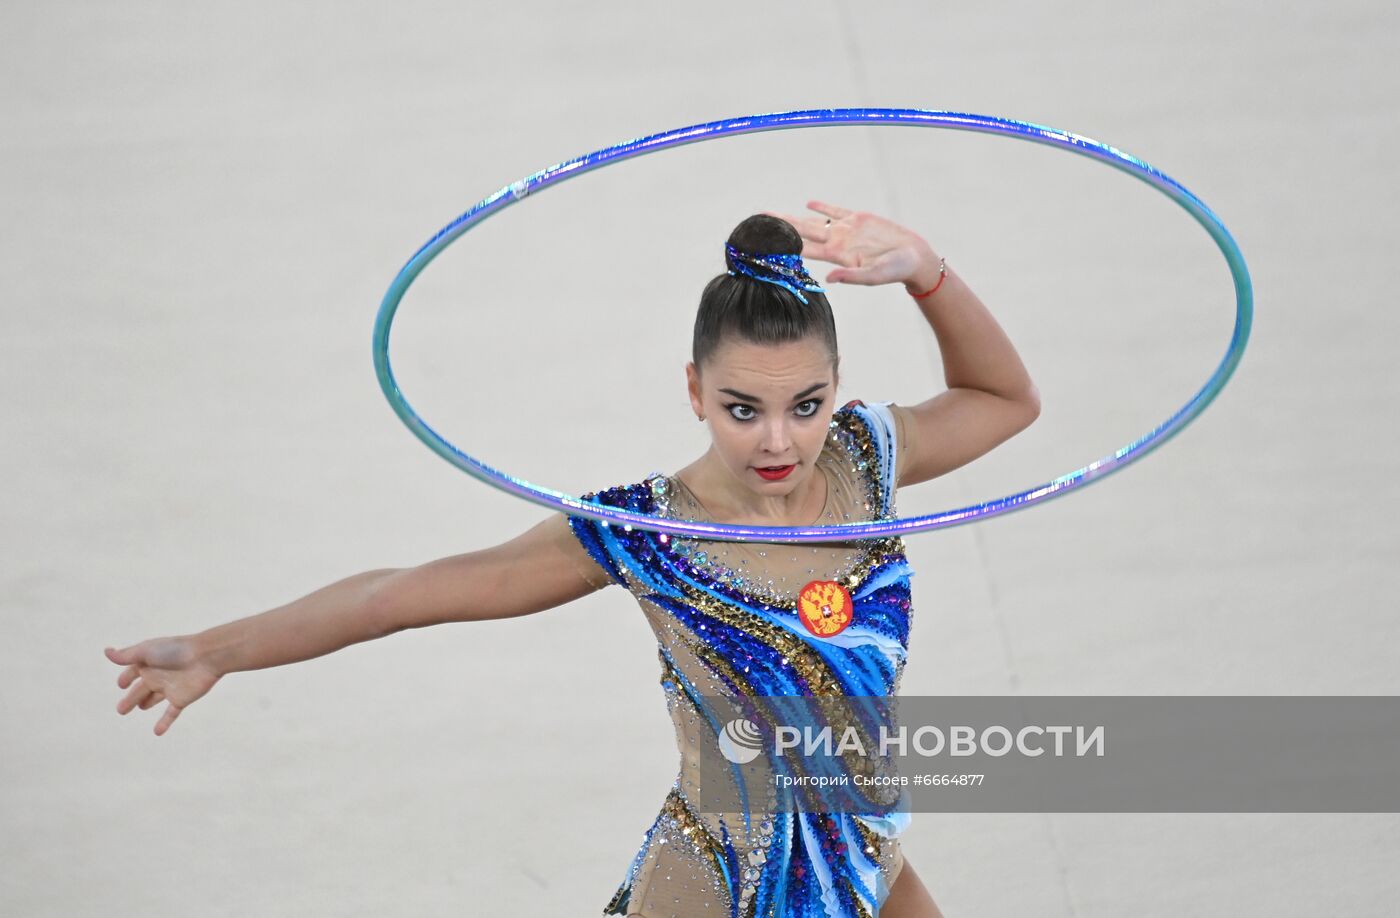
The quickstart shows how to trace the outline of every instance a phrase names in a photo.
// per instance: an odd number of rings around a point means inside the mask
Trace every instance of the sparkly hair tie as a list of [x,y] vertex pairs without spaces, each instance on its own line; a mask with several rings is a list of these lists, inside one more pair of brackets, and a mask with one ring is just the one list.
[[808,301],[801,291],[826,292],[807,272],[798,254],[787,254],[754,255],[743,251],[726,242],[725,251],[730,275],[743,274],[761,281],[781,286],[792,292],[805,305]]

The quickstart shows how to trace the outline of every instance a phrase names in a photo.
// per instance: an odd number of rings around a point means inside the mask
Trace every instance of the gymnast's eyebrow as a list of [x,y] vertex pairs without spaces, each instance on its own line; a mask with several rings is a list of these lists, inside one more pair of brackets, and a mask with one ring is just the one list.
[[[762,404],[761,399],[738,391],[730,388],[721,388],[719,391],[729,394],[742,400],[757,404]],[[792,400],[795,402],[803,399],[807,396],[827,386],[827,383],[824,382],[813,385],[795,395]]]

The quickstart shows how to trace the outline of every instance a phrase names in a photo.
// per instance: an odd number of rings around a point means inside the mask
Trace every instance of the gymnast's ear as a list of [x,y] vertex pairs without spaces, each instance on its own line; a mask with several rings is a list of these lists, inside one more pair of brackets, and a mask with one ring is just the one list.
[[695,363],[691,361],[686,364],[687,389],[689,398],[694,412],[697,417],[703,419],[704,411],[703,401],[701,397],[699,372]]

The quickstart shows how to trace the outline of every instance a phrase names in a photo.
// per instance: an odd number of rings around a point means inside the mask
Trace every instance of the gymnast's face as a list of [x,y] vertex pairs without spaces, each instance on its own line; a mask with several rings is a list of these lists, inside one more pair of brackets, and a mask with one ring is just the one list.
[[[698,373],[694,363],[687,363],[688,388],[693,410],[709,423],[714,451],[735,478],[757,495],[768,497],[786,496],[809,486],[828,432],[837,388],[837,362],[821,337],[813,336],[780,344],[758,344],[738,338],[729,338],[714,351]],[[759,472],[791,465],[786,475]]]

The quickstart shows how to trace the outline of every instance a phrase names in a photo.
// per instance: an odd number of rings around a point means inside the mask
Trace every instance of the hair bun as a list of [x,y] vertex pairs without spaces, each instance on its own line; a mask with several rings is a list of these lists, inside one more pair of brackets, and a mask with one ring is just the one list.
[[760,213],[747,217],[737,225],[726,242],[743,252],[758,255],[797,255],[801,253],[803,245],[802,237],[791,223],[772,215]]
[[815,334],[828,348],[835,366],[838,351],[834,318],[822,287],[813,280],[801,262],[803,239],[792,224],[780,217],[759,213],[746,218],[733,231],[723,247],[727,272],[715,275],[705,286],[696,318],[692,355],[696,367],[706,366],[722,343],[732,338],[762,344],[796,341]]

